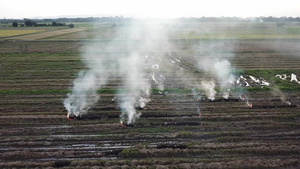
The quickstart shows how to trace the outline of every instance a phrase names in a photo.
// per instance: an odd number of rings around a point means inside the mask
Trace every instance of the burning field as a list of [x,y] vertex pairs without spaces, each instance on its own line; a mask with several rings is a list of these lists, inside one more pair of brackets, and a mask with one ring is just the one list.
[[[10,41],[1,41],[0,66],[0,113],[0,168],[44,168],[48,167],[83,168],[128,168],[132,167],[139,168],[147,167],[160,168],[300,168],[299,126],[300,118],[300,58],[299,39],[285,39],[276,41],[268,39],[222,39],[206,40],[172,39],[174,32],[167,30],[165,25],[151,23],[128,26],[115,33],[115,39],[105,40],[97,39],[93,41],[76,40]],[[26,52],[19,49],[26,44]]]

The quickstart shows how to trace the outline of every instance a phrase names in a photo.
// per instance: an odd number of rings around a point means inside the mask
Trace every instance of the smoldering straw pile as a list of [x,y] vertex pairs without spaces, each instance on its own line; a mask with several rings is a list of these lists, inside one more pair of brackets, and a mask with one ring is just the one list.
[[[86,70],[81,70],[76,78],[73,82],[72,90],[64,101],[64,105],[67,111],[69,116],[79,117],[85,114],[101,99],[97,91],[107,84],[110,78],[118,78],[122,83],[121,89],[125,89],[115,94],[121,111],[120,118],[121,123],[127,122],[132,125],[141,114],[137,109],[145,107],[148,102],[151,101],[151,88],[158,88],[162,94],[164,91],[166,78],[163,72],[170,71],[181,75],[177,75],[186,86],[193,86],[194,89],[201,90],[210,100],[214,100],[217,93],[215,89],[217,85],[220,86],[220,92],[226,100],[230,95],[230,89],[234,83],[233,67],[228,59],[213,51],[204,56],[194,56],[195,66],[201,71],[211,74],[213,78],[195,81],[190,84],[185,80],[189,77],[193,77],[193,73],[180,67],[177,63],[181,62],[180,57],[176,58],[164,58],[152,52],[163,49],[162,53],[170,54],[175,48],[169,41],[169,33],[170,29],[166,29],[163,25],[158,22],[152,21],[150,22],[143,22],[133,23],[116,33],[116,39],[108,41],[105,48],[99,48],[101,42],[95,42],[91,43],[84,48],[82,52],[82,59],[86,66]],[[117,41],[123,41],[123,45],[121,54],[103,54],[114,49]],[[249,105],[248,100],[244,101]],[[232,53],[230,57],[235,57]]]

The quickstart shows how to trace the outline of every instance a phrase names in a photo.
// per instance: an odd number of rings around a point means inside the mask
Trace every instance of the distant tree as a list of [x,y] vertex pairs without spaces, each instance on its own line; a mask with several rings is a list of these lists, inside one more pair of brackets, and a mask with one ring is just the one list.
[[74,24],[69,24],[68,27],[70,28],[74,28],[75,27]]
[[36,25],[36,22],[32,20],[26,20],[25,23],[26,26],[28,27]]
[[32,26],[33,24],[32,25],[31,20],[26,20],[25,23],[26,26]]
[[65,23],[53,22],[52,21],[52,26],[66,26],[66,24]]
[[65,26],[67,24],[63,23],[57,23],[56,27],[57,26]]
[[18,27],[18,23],[17,22],[13,22],[12,25],[14,27]]
[[42,24],[35,24],[34,26],[38,27],[45,26],[49,26],[45,23],[40,23]]

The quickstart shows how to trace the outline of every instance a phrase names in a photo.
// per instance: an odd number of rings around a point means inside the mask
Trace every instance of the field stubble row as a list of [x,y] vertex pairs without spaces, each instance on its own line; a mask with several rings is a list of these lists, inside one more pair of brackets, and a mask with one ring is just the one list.
[[[101,99],[89,112],[86,119],[69,121],[66,117],[66,112],[62,103],[78,72],[84,67],[78,54],[79,48],[87,42],[58,42],[43,41],[39,42],[11,41],[7,42],[1,41],[0,50],[2,47],[0,58],[1,62],[0,83],[1,90],[6,91],[1,93],[0,114],[0,167],[5,168],[25,166],[29,167],[68,166],[72,168],[79,165],[89,167],[96,165],[107,167],[116,165],[121,166],[130,164],[139,165],[149,165],[158,164],[170,166],[185,163],[190,166],[200,166],[210,168],[217,168],[221,166],[225,168],[254,168],[258,166],[262,168],[299,167],[299,124],[300,120],[299,97],[299,90],[283,92],[285,96],[294,106],[279,107],[286,104],[281,101],[280,95],[274,95],[271,90],[257,90],[246,92],[253,104],[253,109],[249,108],[244,102],[211,102],[207,101],[197,102],[193,95],[185,91],[181,93],[171,93],[165,96],[154,93],[145,109],[137,110],[143,113],[133,128],[125,128],[119,125],[119,116],[121,112],[117,102],[111,102],[114,97],[113,93],[100,93]],[[233,42],[240,44],[232,61],[233,65],[240,68],[253,69],[261,68],[261,64],[272,63],[267,64],[271,71],[252,71],[260,75],[275,74],[277,69],[285,69],[291,72],[299,73],[297,65],[299,61],[295,54],[287,51],[297,51],[298,40],[286,41],[281,45],[288,48],[274,55],[274,48],[279,46],[266,41],[247,41]],[[195,74],[197,78],[202,76],[203,72],[197,72],[190,58],[186,55],[184,66]],[[169,73],[168,78],[174,82],[179,82],[179,78]],[[117,86],[121,81],[112,81],[107,86]],[[188,41],[179,41],[177,45],[187,46]],[[20,45],[27,45],[28,51],[22,51]],[[48,56],[41,56],[36,52],[45,52]],[[41,71],[43,65],[47,67],[47,71]],[[210,43],[201,42],[205,47]],[[274,57],[280,62],[273,63]],[[64,53],[72,51],[76,54],[70,54]],[[197,111],[199,105],[201,116]],[[181,54],[189,52],[183,50]],[[280,51],[282,47],[275,49]],[[253,61],[258,59],[260,63]],[[27,64],[24,60],[30,60]],[[187,80],[193,81],[193,77]],[[184,91],[184,86],[180,85]]]

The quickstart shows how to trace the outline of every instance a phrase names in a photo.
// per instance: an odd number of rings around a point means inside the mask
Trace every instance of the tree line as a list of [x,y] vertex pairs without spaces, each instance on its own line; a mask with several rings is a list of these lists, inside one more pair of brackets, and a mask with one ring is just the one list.
[[[68,25],[65,23],[61,23],[54,21],[51,23],[38,23],[37,21],[29,19],[24,19],[24,23],[18,23],[18,21],[13,21],[12,24],[13,27],[18,27],[18,26],[22,27],[27,26],[25,27],[30,27],[35,26],[33,27],[48,26],[67,26],[71,28],[74,28],[74,24],[68,24]],[[10,22],[5,21],[7,22],[0,22],[3,23],[7,24]]]
[[[97,17],[75,18],[67,18],[45,19],[28,19],[24,18],[23,20],[19,19],[0,19],[1,24],[5,24],[14,23],[13,27],[14,26],[19,26],[16,24],[20,23],[19,27],[20,26],[70,26],[65,24],[66,22],[70,23],[71,22],[108,22],[114,23],[123,22],[127,22],[137,20],[133,18],[128,18],[121,16],[116,16],[114,17]],[[251,22],[255,21],[260,22],[275,22],[279,23],[292,22],[300,22],[300,17],[276,17],[270,16],[266,17],[263,16],[259,17],[251,17],[247,18],[231,17],[196,17],[178,18],[174,20],[178,20],[182,22]],[[70,25],[73,26],[75,25]]]

